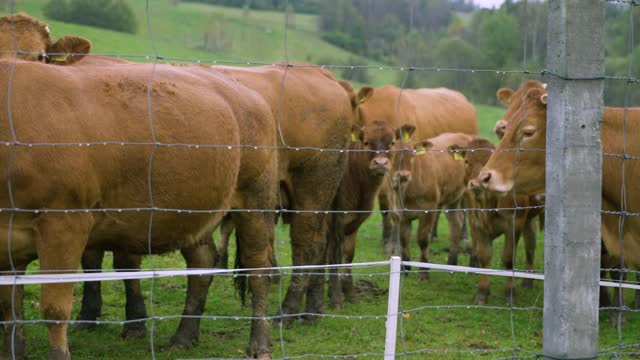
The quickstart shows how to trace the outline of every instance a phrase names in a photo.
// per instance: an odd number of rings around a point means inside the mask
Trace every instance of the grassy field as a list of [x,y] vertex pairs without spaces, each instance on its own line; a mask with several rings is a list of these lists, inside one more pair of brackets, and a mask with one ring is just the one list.
[[[537,281],[532,289],[518,288],[514,307],[506,306],[503,295],[504,278],[492,278],[489,306],[476,308],[473,302],[478,276],[433,272],[428,282],[420,282],[416,273],[402,279],[401,308],[404,312],[397,349],[413,359],[444,359],[503,358],[536,354],[542,351],[542,283]],[[321,40],[318,34],[316,17],[307,15],[295,15],[295,26],[288,30],[286,52],[284,46],[284,17],[282,13],[253,11],[246,15],[241,10],[184,3],[174,7],[169,0],[150,1],[151,26],[155,47],[160,55],[173,58],[247,62],[276,62],[285,60],[287,53],[290,60],[319,63],[345,63],[355,58],[363,64],[379,65],[337,48]],[[74,359],[151,359],[152,347],[157,359],[243,358],[249,334],[249,322],[245,320],[203,319],[200,343],[192,350],[165,350],[165,346],[178,323],[176,316],[181,313],[186,289],[186,278],[142,281],[147,297],[153,292],[153,303],[147,303],[148,312],[158,317],[156,321],[146,323],[155,336],[137,340],[121,340],[119,324],[104,324],[92,333],[71,332],[69,340]],[[327,314],[340,317],[324,318],[315,325],[295,324],[288,328],[272,327],[273,358],[312,358],[304,354],[336,355],[382,353],[384,349],[386,297],[370,295],[338,311],[327,308]],[[129,0],[140,22],[138,34],[131,35],[48,20],[55,37],[70,34],[82,35],[92,40],[94,53],[141,55],[154,55],[145,21],[145,0]],[[228,275],[215,278],[209,294],[206,316],[250,316],[250,308],[241,306]],[[627,322],[620,332],[608,324],[608,314],[601,314],[600,347],[604,351],[624,343],[639,343],[640,317],[637,312],[627,314]],[[376,214],[361,229],[355,262],[387,260],[379,243],[381,234],[380,216]],[[124,319],[124,289],[121,282],[103,283],[104,305],[101,321],[120,321]],[[26,327],[30,359],[45,358],[47,353],[46,325],[34,324]],[[480,134],[494,140],[493,125],[504,110],[498,107],[478,105]],[[278,227],[276,249],[279,265],[289,265],[292,259],[287,228]],[[447,230],[444,218],[440,223],[440,237],[431,246],[431,261],[446,264]],[[145,260],[145,268],[184,268],[184,263],[179,254],[173,253]],[[28,286],[25,296],[25,319],[39,320],[39,286]],[[212,24],[222,26],[220,33],[225,43],[221,50],[202,50],[203,34]],[[360,269],[355,273],[385,289],[388,285],[388,267]],[[45,0],[17,0],[16,9],[42,18],[41,8]],[[394,82],[398,73],[390,70],[371,70],[371,84],[377,86]],[[289,280],[285,276],[281,285],[274,285],[270,294],[270,313],[275,314]],[[543,238],[539,234],[536,269],[543,270]],[[77,285],[74,311],[78,311],[81,285]],[[502,238],[494,243],[495,254],[500,254]],[[523,268],[522,249],[518,255],[517,268]],[[499,256],[495,257],[492,268],[501,268]],[[469,257],[463,254],[459,262],[466,266]],[[414,241],[412,248],[415,260],[419,250]],[[136,61],[151,61],[142,57],[134,57]],[[381,358],[363,355],[357,358]]]
[[[54,38],[69,34],[84,36],[93,42],[92,52],[98,54],[132,55],[131,61],[150,61],[145,55],[155,56],[154,44],[158,54],[170,59],[183,59],[209,61],[225,61],[240,65],[251,63],[277,63],[285,60],[330,65],[382,65],[336,47],[322,40],[317,29],[317,16],[298,14],[288,20],[290,24],[286,32],[287,38],[285,47],[285,17],[283,13],[266,11],[251,11],[246,15],[240,9],[183,2],[176,6],[167,0],[149,2],[150,33],[147,29],[147,16],[146,1],[128,0],[138,19],[138,32],[134,35],[49,20],[43,17],[42,7],[46,0],[17,0],[14,11],[24,11],[49,23]],[[386,70],[382,71],[370,71],[370,83],[375,86],[395,82],[399,71]],[[219,46],[203,50],[204,32],[219,38]]]

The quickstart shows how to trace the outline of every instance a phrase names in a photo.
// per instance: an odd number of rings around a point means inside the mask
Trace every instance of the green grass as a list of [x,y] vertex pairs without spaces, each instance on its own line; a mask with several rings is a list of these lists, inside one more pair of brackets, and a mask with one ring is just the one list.
[[[428,350],[436,353],[422,353],[409,357],[419,359],[450,359],[499,358],[511,356],[513,348],[520,349],[518,355],[540,354],[542,347],[543,282],[535,282],[532,289],[517,288],[515,308],[510,310],[503,298],[504,278],[492,277],[489,307],[475,308],[473,300],[478,278],[474,275],[433,272],[428,282],[419,281],[415,272],[401,279],[401,310],[409,314],[402,317],[397,350],[412,353]],[[314,325],[295,324],[282,330],[282,342],[287,356],[301,356],[305,354],[355,354],[383,352],[387,298],[383,296],[368,297],[355,304],[347,304],[342,311],[327,309],[328,314],[345,315],[353,318],[324,318]],[[249,322],[244,320],[203,320],[200,341],[194,349],[164,351],[164,347],[177,325],[178,319],[164,319],[154,324],[154,347],[157,359],[228,357],[243,357],[249,334]],[[138,340],[123,340],[119,337],[120,325],[102,325],[93,333],[71,332],[69,339],[74,357],[78,359],[116,359],[129,358],[150,359],[150,338]],[[241,306],[229,277],[216,277],[210,290],[205,316],[250,316],[250,308]],[[185,278],[156,279],[153,285],[153,312],[156,316],[171,317],[181,313],[186,289]],[[380,218],[377,213],[367,221],[360,231],[355,262],[386,260],[380,245]],[[121,282],[103,282],[104,303],[102,320],[124,320],[124,290]],[[27,325],[27,334],[30,358],[42,358],[46,356],[47,335],[45,325]],[[446,263],[447,227],[443,216],[439,226],[439,238],[431,245],[431,262]],[[617,330],[608,325],[608,314],[600,314],[600,345],[602,350],[619,345]],[[623,343],[637,343],[640,330],[640,317],[638,313],[628,313],[621,337]],[[291,253],[286,228],[279,226],[276,247],[279,264],[289,265]],[[388,267],[379,267],[355,271],[383,288],[388,288]],[[26,319],[38,319],[38,287],[28,286],[26,297]],[[155,268],[179,268],[185,266],[180,256],[174,253],[152,258]],[[275,325],[271,331],[274,358],[282,358],[281,329]],[[270,293],[270,314],[277,312],[280,299],[279,284],[274,284]],[[539,235],[535,269],[543,269],[543,241]],[[74,310],[78,311],[81,286],[77,284]],[[517,268],[524,268],[522,245],[518,254]],[[152,283],[146,279],[142,284],[148,299]],[[494,256],[492,268],[501,268],[499,256]],[[503,239],[494,242],[495,253],[499,254]],[[412,244],[413,259],[417,259],[418,248],[414,240]],[[468,264],[468,255],[461,255],[460,264]],[[378,319],[359,319],[358,316],[378,316]],[[150,260],[146,259],[143,267],[150,267]],[[288,282],[285,277],[282,284],[284,291]]]

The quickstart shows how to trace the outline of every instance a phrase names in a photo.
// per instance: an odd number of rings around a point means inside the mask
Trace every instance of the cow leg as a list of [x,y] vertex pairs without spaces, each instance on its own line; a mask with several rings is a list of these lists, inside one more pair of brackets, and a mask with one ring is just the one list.
[[[342,280],[342,290],[347,301],[354,304],[357,300],[357,298],[354,287],[353,277],[351,276],[352,272],[352,268],[345,268],[345,274]],[[344,257],[346,264],[352,264],[355,254],[355,250],[357,237],[357,231],[349,235],[345,236]]]
[[388,198],[386,195],[380,195],[378,198],[379,203],[379,207],[382,212],[382,223],[383,227],[382,236],[382,243],[383,249],[385,254],[391,256],[397,254],[397,243],[399,239],[395,236],[398,233],[393,229],[395,228],[390,214],[385,211],[390,209]]
[[[325,253],[327,236],[327,224],[324,214],[318,213],[301,212],[292,214],[290,228],[293,266],[308,265],[321,265],[326,263]],[[292,274],[289,287],[281,306],[282,315],[298,313],[304,293],[308,294],[306,312],[313,313],[322,313],[324,298],[324,271],[318,270],[295,270]],[[331,179],[325,179],[326,183],[313,184],[319,180],[315,178],[299,182],[296,186],[296,193],[299,197],[294,199],[293,208],[303,210],[310,210],[329,209],[338,186],[329,183]],[[333,189],[329,193],[319,189]],[[320,275],[310,275],[310,272],[323,274]],[[310,285],[313,289],[307,290]],[[312,281],[310,277],[315,277]]]
[[[534,219],[528,219],[524,225],[523,235],[525,248],[526,262],[526,268],[525,268],[527,272],[532,272],[534,268],[535,253],[536,247],[536,238],[537,228]],[[533,288],[533,279],[522,279],[522,286],[525,288]]]
[[[76,213],[71,214],[49,213],[42,216],[37,222],[37,228],[39,232],[39,237],[36,241],[36,247],[42,270],[47,272],[56,271],[65,272],[74,271],[79,267],[89,234],[89,230],[93,222],[92,214]],[[41,289],[41,311],[44,319],[51,322],[47,322],[49,337],[49,360],[70,360],[67,338],[67,322],[70,318],[73,292],[73,283],[60,283],[58,284],[42,284]]]
[[439,212],[437,212],[435,218],[432,230],[431,231],[431,238],[433,239],[437,239],[438,235],[438,225],[441,213]]
[[228,250],[229,240],[234,229],[234,223],[228,215],[223,218],[222,223],[220,229],[220,240],[218,248],[218,256],[216,264],[216,268],[227,269],[228,267]]
[[[613,287],[613,301],[612,305],[615,310],[610,314],[610,323],[613,328],[619,324],[622,325],[625,323],[624,309],[625,304],[623,290],[619,287]],[[623,271],[615,272],[610,272],[611,278],[615,281],[622,280],[623,283],[626,278],[626,274]]]
[[[343,304],[343,298],[341,273],[342,269],[329,269],[328,290],[328,294],[331,307],[335,309],[341,309]],[[329,239],[329,245],[328,254],[329,264],[340,264],[344,262],[343,250],[344,244],[339,244],[339,240]],[[337,235],[333,234],[333,231],[330,231],[329,237],[336,237]]]
[[[429,213],[419,215],[419,224],[417,232],[417,241],[420,247],[421,251],[421,262],[426,263],[428,262],[429,250],[429,245],[432,240],[432,235],[431,230],[434,226],[435,222],[437,221],[439,212],[427,212]],[[428,280],[430,274],[426,271],[420,272],[420,280]]]
[[[411,220],[406,216],[402,216],[399,225],[399,233],[401,249],[401,257],[402,261],[410,261],[411,257],[410,241],[411,239]],[[411,269],[410,266],[403,266],[405,273],[403,274],[408,275],[408,273]]]
[[[502,256],[502,261],[506,270],[513,270],[514,266],[515,253],[518,241],[522,233],[517,225],[515,230],[511,227],[509,227],[505,234],[505,241]],[[506,277],[504,291],[506,302],[509,304],[513,304],[515,296],[515,289],[514,282],[512,277]]]
[[[21,285],[14,286],[0,286],[0,308],[2,312],[2,317],[4,322],[3,345],[2,352],[0,355],[0,359],[24,359],[26,352],[26,342],[24,334],[24,326],[16,322],[23,320],[23,299],[24,287]],[[20,271],[25,270],[22,267]]]
[[[193,276],[188,276],[188,281],[187,294],[183,314],[176,332],[170,339],[170,346],[183,349],[191,348],[199,339],[200,329],[200,320],[199,316],[203,313],[206,302],[208,290],[212,279],[212,275],[195,275]],[[190,269],[207,268],[213,268],[217,259],[215,246],[207,234],[197,245],[180,250],[186,262],[186,266]]]
[[452,207],[450,211],[446,212],[445,215],[448,221],[449,225],[449,243],[450,241],[449,250],[448,265],[457,265],[458,260],[459,246],[461,240],[464,217],[462,212],[457,210],[460,204],[457,204],[457,206]]
[[[140,321],[134,321],[148,318],[139,278],[133,280],[124,280],[126,299],[126,319],[128,322],[124,324],[121,334],[122,338],[132,339],[146,337],[146,328],[144,320]],[[135,269],[140,269],[141,266],[142,256],[129,254],[117,251],[119,252],[113,252],[113,266],[116,271],[131,271]]]
[[[274,239],[274,230],[273,213],[242,213],[238,212],[233,214],[233,220],[236,225],[236,232],[238,241],[237,248],[238,262],[241,268],[263,268],[271,266],[270,249]],[[266,318],[267,314],[268,300],[267,296],[270,285],[269,270],[256,270],[248,274],[257,276],[248,276],[249,288],[252,298],[253,318],[251,328],[251,332],[247,354],[249,358],[261,358],[270,359],[270,337],[269,333],[270,325]]]
[[[616,266],[616,263],[609,254],[605,247],[604,243],[601,243],[601,263],[600,280],[604,280],[607,279],[610,272],[602,269],[607,269]],[[599,297],[599,307],[612,307],[612,302],[610,296],[609,287],[600,286]]]
[[[636,309],[640,309],[640,290],[636,290],[635,293],[635,298],[634,305]],[[636,274],[636,283],[640,283],[640,274]]]
[[[493,249],[492,243],[492,239],[488,238],[482,231],[482,229],[478,229],[476,225],[471,225],[471,231],[472,241],[476,243],[475,247],[480,267],[483,268],[489,268],[491,265]],[[490,284],[489,275],[485,274],[480,275],[480,277],[475,302],[481,305],[487,304],[490,291]]]
[[[101,281],[87,281],[83,283],[83,293],[82,298],[81,307],[76,320],[82,321],[73,325],[72,330],[89,331],[95,330],[97,318],[101,316],[102,297],[101,296]],[[82,256],[81,261],[82,268],[85,273],[97,271],[101,271],[104,255],[104,251],[100,250],[96,250],[86,249]]]

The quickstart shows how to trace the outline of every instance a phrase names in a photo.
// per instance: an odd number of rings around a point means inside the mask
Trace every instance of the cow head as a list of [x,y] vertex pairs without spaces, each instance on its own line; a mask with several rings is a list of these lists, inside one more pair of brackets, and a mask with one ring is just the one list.
[[536,88],[546,90],[546,84],[536,80],[529,80],[524,83],[515,91],[509,88],[501,88],[497,91],[496,96],[500,102],[508,107],[502,119],[497,121],[494,127],[494,131],[498,138],[498,139],[502,139],[508,125],[508,119],[512,119],[515,111],[522,107],[523,96],[530,90]]
[[475,193],[482,191],[482,188],[477,178],[480,173],[481,169],[485,166],[494,150],[495,150],[495,146],[489,141],[483,138],[475,138],[470,142],[466,148],[462,149],[461,155],[464,159],[465,165],[465,183],[467,183],[467,188]]
[[24,13],[17,13],[0,18],[0,59],[17,58],[29,61],[34,61],[65,65],[76,62],[90,52],[91,44],[87,39],[76,36],[64,36],[54,43],[51,37],[50,30],[48,25]]
[[374,121],[366,126],[362,127],[356,124],[352,125],[352,140],[361,143],[362,149],[369,150],[368,154],[370,159],[369,166],[369,170],[372,175],[379,176],[383,176],[391,170],[393,158],[391,150],[395,149],[397,143],[401,142],[408,141],[415,130],[415,126],[411,125],[405,125],[395,131],[382,121]]
[[[501,140],[497,149],[491,156],[489,160],[476,179],[482,187],[488,190],[503,193],[510,191],[515,188],[515,192],[530,195],[544,192],[545,176],[546,120],[547,100],[547,92],[542,88],[534,88],[527,91],[522,102],[513,100],[507,113],[511,114],[507,120],[508,124],[504,136]],[[512,109],[515,105],[516,109]]]

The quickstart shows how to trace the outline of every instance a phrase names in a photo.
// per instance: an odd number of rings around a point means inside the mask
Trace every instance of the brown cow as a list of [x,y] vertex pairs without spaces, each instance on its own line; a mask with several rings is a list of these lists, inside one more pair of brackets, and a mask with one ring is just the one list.
[[[186,257],[189,266],[210,267],[215,259],[195,250],[212,243],[207,237],[228,209],[273,209],[275,202],[277,167],[274,147],[276,132],[270,109],[259,95],[225,75],[199,66],[155,65],[152,88],[148,88],[152,64],[127,64],[115,67],[57,67],[31,62],[0,62],[0,113],[11,114],[11,123],[0,125],[0,140],[11,144],[0,150],[5,165],[0,176],[5,183],[0,191],[0,207],[10,209],[20,208],[28,211],[3,211],[0,219],[5,229],[11,228],[12,262],[19,271],[37,256],[43,271],[76,271],[84,248],[115,248],[128,253],[156,253],[179,248]],[[268,267],[268,249],[273,237],[273,215],[268,212],[233,212],[241,244],[243,265],[250,267]],[[64,321],[49,323],[50,359],[69,359],[66,330],[71,308],[72,284],[46,284],[42,286],[41,307],[44,319]],[[254,317],[248,351],[250,357],[269,357],[268,321],[258,318],[266,316],[268,283],[266,278],[251,278]],[[10,330],[14,305],[21,319],[21,301],[12,301],[12,287],[0,288],[0,296],[4,318]],[[193,292],[206,294],[209,278],[189,278],[189,296]],[[186,305],[185,314],[200,313],[205,299],[193,296],[194,301]],[[20,325],[15,334],[17,352],[24,353],[24,336]],[[0,263],[5,270],[11,268],[7,253],[0,253]],[[117,209],[155,208],[160,211],[111,211]],[[11,344],[12,331],[5,331],[5,344]],[[7,247],[9,230],[2,232],[2,241]],[[242,144],[258,146],[258,149],[233,147]],[[28,147],[25,143],[60,144]],[[161,209],[198,210],[194,212],[165,211]],[[29,96],[46,89],[46,96]],[[151,115],[146,101],[151,94]],[[122,146],[120,142],[140,144]],[[8,91],[13,93],[8,104]]]
[[[495,148],[494,144],[483,138],[476,138],[469,143],[462,153],[465,163],[465,181],[468,185],[468,190],[465,195],[466,205],[470,209],[468,216],[474,253],[478,258],[481,267],[490,268],[492,256],[492,243],[494,239],[504,234],[505,238],[502,254],[502,263],[507,270],[513,270],[517,244],[522,234],[525,242],[526,264],[526,270],[533,270],[535,253],[537,228],[534,220],[541,210],[528,208],[532,205],[528,196],[508,194],[504,196],[498,196],[493,193],[482,190],[475,179]],[[489,275],[481,275],[476,300],[479,304],[483,305],[487,303],[489,292]],[[515,290],[513,279],[508,277],[505,286],[505,297],[508,303],[512,303]],[[525,279],[522,285],[526,287],[532,287],[532,279]],[[512,209],[522,207],[517,210],[485,211],[492,209]]]
[[[529,151],[517,152],[518,161],[514,162],[515,151],[499,151],[493,154],[477,179],[484,188],[502,193],[511,191],[515,187],[516,191],[526,194],[533,194],[543,192],[545,183],[545,154],[541,151]],[[513,118],[522,120],[510,122],[497,150],[521,148],[541,150],[546,148],[546,133],[547,95],[546,90],[535,88],[529,90],[525,95],[524,106],[517,106],[526,110],[523,117],[522,111],[514,111]],[[640,152],[634,144],[640,143],[640,108],[616,108],[604,107],[601,138],[604,154],[626,154],[633,157],[640,156]],[[640,268],[640,219],[634,216],[625,217],[623,230],[624,248],[620,248],[620,215],[603,214],[601,228],[603,242],[609,254],[618,258],[623,254],[625,264],[631,268]],[[618,211],[623,208],[623,200],[621,196],[622,180],[622,159],[617,156],[603,156],[602,195],[602,209],[606,211]],[[624,175],[627,186],[634,183],[635,176],[640,173],[640,164],[636,161],[625,161]],[[624,210],[633,213],[640,211],[640,194],[627,190]],[[622,132],[626,117],[626,143],[630,145],[623,149]]]
[[[437,210],[442,209],[454,211],[444,211],[449,223],[449,238],[450,242],[448,264],[457,264],[457,256],[464,218],[462,211],[457,211],[460,207],[466,187],[464,181],[464,163],[455,156],[451,151],[466,147],[468,143],[472,140],[472,136],[461,133],[445,133],[435,137],[416,143],[405,143],[397,146],[405,151],[397,152],[393,166],[392,185],[395,192],[401,194],[402,198],[398,198],[396,206],[403,211],[400,221],[400,239],[402,247],[402,258],[405,262],[410,260],[410,248],[411,224],[413,220],[418,219],[417,241],[421,249],[421,262],[428,262],[428,247],[431,240],[431,233]],[[429,273],[423,272],[420,278],[427,279]]]
[[[462,93],[447,88],[419,89],[403,89],[393,86],[384,86],[376,89],[365,87],[360,90],[361,95],[370,97],[368,101],[359,107],[356,119],[356,123],[363,126],[372,121],[381,120],[396,128],[401,124],[410,124],[416,127],[414,139],[428,139],[447,132],[477,135],[478,130],[476,110]],[[392,234],[397,233],[392,228],[392,224],[398,220],[398,214],[394,212],[388,213],[384,210],[393,210],[393,206],[395,195],[390,193],[388,185],[391,181],[385,181],[378,198],[383,215],[383,243],[387,253],[393,253],[396,242],[391,240]]]
[[[63,65],[73,64],[77,66],[92,65],[100,65],[127,64],[125,60],[99,56],[84,57],[79,54],[88,54],[91,47],[89,40],[76,36],[64,36],[55,42],[51,39],[49,25],[23,13],[12,14],[0,18],[0,59],[11,59],[16,56],[21,59]],[[95,322],[101,311],[101,287],[100,282],[83,282],[84,289],[81,306],[74,329],[92,329],[96,326]],[[125,280],[126,298],[126,320],[134,320],[147,318],[146,310],[139,280]],[[101,270],[104,251],[91,249],[87,249],[83,254],[81,263],[84,270],[90,272]],[[137,255],[114,252],[114,269],[139,269],[141,262],[141,257]],[[143,337],[146,333],[145,322],[128,322],[123,325],[122,336],[126,338]],[[16,52],[16,44],[18,49],[21,53]]]
[[[355,255],[355,249],[358,229],[371,214],[375,200],[385,177],[391,171],[393,158],[391,150],[402,140],[403,135],[407,140],[415,132],[415,126],[410,124],[399,127],[390,126],[386,121],[371,121],[363,127],[354,124],[352,128],[352,141],[348,158],[347,170],[342,179],[338,193],[334,202],[333,210],[338,212],[334,213],[331,233],[329,258],[335,263],[351,263]],[[339,308],[342,304],[343,293],[350,302],[355,302],[353,281],[350,275],[352,269],[346,268],[346,275],[341,279],[334,275],[330,277],[330,293],[332,305]],[[340,82],[350,95],[352,106],[357,113],[359,107],[366,103],[370,97],[366,92],[357,94],[349,83]]]
[[[326,262],[325,254],[328,222],[322,209],[329,211],[346,167],[347,153],[336,150],[347,148],[354,109],[345,90],[329,71],[313,66],[286,66],[278,65],[252,68],[213,67],[228,74],[244,85],[260,93],[270,106],[279,132],[278,145],[283,146],[278,155],[281,203],[289,208],[283,214],[284,221],[290,224],[293,265],[320,265]],[[283,314],[294,314],[299,311],[305,291],[307,295],[305,313],[319,313],[323,311],[324,295],[324,276],[309,276],[308,271],[295,271],[281,308]]]

